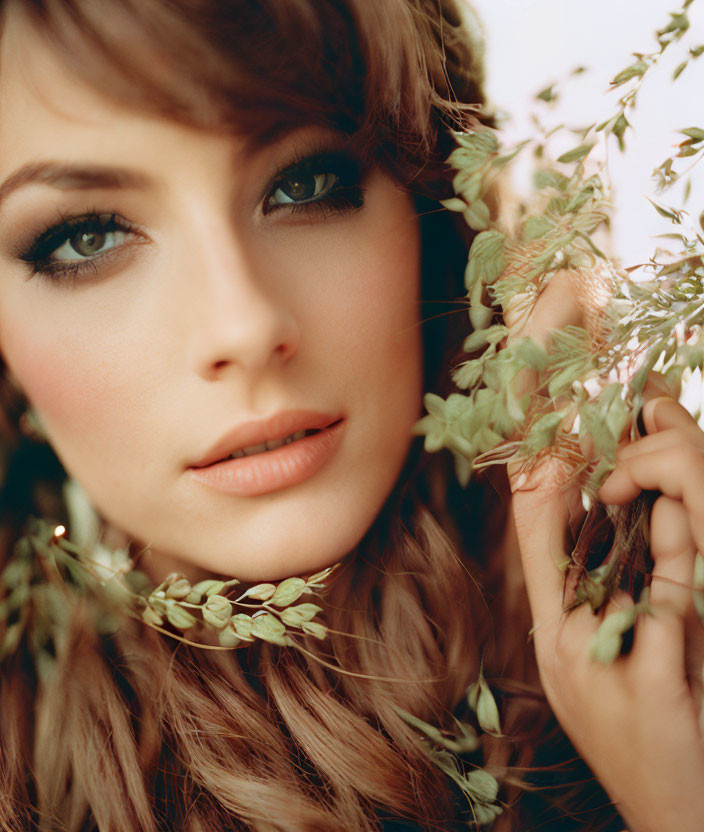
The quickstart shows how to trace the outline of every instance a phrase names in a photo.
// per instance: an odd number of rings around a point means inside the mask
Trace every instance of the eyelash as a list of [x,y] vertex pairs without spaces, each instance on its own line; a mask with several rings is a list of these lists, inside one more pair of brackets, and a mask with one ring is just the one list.
[[[335,213],[340,215],[358,210],[364,205],[365,188],[361,187],[363,173],[360,162],[340,151],[316,153],[297,158],[276,175],[267,190],[262,203],[262,214],[267,215],[282,211],[295,216],[305,215],[315,220],[322,220]],[[51,256],[62,246],[78,234],[95,233],[101,235],[117,232],[135,236],[141,235],[136,227],[120,216],[93,211],[76,217],[64,218],[38,235],[18,258],[32,267],[28,279],[39,275],[46,279],[70,286],[90,272],[95,276],[99,272],[100,264],[129,242],[118,244],[91,258],[71,261],[54,261]],[[333,183],[325,192],[306,201],[271,204],[274,194],[284,185],[292,180],[322,174],[334,174]]]

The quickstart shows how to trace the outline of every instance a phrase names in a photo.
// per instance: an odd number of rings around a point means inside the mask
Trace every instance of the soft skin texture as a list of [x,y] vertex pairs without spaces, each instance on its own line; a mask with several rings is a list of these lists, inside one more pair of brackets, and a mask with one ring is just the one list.
[[[262,197],[273,176],[328,132],[306,127],[252,156],[245,156],[243,139],[200,131],[123,108],[68,74],[35,33],[11,17],[3,35],[0,62],[0,182],[23,165],[47,161],[126,168],[145,180],[132,187],[82,190],[35,184],[15,190],[0,207],[0,350],[11,371],[34,406],[59,457],[111,524],[153,549],[152,570],[212,571],[251,580],[270,580],[317,570],[338,560],[363,538],[393,487],[410,448],[412,424],[421,416],[422,354],[419,320],[419,229],[411,197],[378,169],[365,178],[365,204],[360,210],[326,217],[292,214],[285,208],[263,216]],[[238,423],[301,407],[344,416],[347,425],[340,450],[320,472],[299,485],[256,497],[232,497],[195,482],[186,469]],[[51,281],[17,258],[22,248],[61,217],[92,213],[121,215],[137,227],[137,233],[114,238],[115,245],[77,285]]]

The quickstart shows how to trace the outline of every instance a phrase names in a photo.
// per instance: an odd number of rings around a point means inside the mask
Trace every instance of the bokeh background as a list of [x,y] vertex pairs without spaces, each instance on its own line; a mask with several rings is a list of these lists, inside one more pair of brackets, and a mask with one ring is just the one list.
[[[512,116],[503,129],[506,138],[518,140],[536,134],[530,118],[534,113],[546,124],[585,127],[615,114],[620,91],[609,91],[609,80],[634,61],[633,52],[651,53],[659,49],[654,33],[669,21],[669,13],[681,10],[683,0],[470,0],[485,28],[488,92],[493,104]],[[613,184],[615,204],[612,249],[628,265],[645,262],[659,243],[653,236],[673,230],[669,222],[658,215],[645,196],[682,208],[682,186],[658,197],[650,174],[684,137],[675,135],[677,129],[694,126],[704,127],[704,55],[689,64],[674,84],[671,79],[675,69],[687,55],[687,49],[704,43],[704,0],[694,0],[688,11],[691,27],[682,40],[667,47],[659,65],[649,72],[639,95],[638,104],[630,119],[635,129],[627,134],[627,152],[621,155],[613,138],[606,151],[609,176]],[[696,224],[704,205],[704,162],[691,170],[692,190],[686,206]],[[535,101],[535,94],[555,82],[560,99],[552,106]],[[567,142],[562,151],[580,143],[567,135],[559,140]],[[581,65],[586,71],[570,78],[570,72]],[[680,160],[679,168],[684,169],[691,160]]]

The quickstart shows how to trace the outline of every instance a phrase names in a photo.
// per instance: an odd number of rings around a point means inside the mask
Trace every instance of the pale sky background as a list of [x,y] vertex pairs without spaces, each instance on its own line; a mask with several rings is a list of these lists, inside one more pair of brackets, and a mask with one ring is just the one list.
[[[669,12],[681,10],[682,0],[471,0],[486,29],[488,93],[494,105],[513,115],[504,135],[520,139],[532,135],[528,113],[537,111],[546,123],[580,127],[604,120],[616,112],[619,92],[609,92],[609,79],[634,61],[633,52],[651,53],[658,48],[654,33],[669,21]],[[610,175],[615,188],[614,249],[627,265],[642,262],[653,253],[656,243],[651,236],[674,230],[668,221],[659,217],[645,198],[645,194],[681,208],[681,191],[657,196],[649,174],[672,152],[672,147],[684,138],[673,131],[690,126],[704,127],[704,55],[689,64],[677,81],[671,84],[673,70],[686,56],[688,47],[704,43],[704,0],[695,0],[689,10],[691,28],[681,41],[668,47],[659,65],[650,70],[641,91],[637,108],[629,119],[637,130],[626,134],[628,151],[622,156],[613,137],[607,150]],[[692,170],[692,193],[686,205],[695,221],[704,207],[704,161]],[[555,81],[565,81],[560,100],[554,110],[533,99],[535,94]],[[582,64],[590,71],[568,80],[569,71]],[[579,143],[565,136],[566,144],[559,152]],[[684,159],[677,162],[682,170],[691,160]]]

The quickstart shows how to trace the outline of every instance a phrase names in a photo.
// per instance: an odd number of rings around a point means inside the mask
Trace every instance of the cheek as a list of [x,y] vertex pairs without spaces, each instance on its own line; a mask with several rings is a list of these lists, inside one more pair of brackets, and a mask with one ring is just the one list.
[[415,213],[404,203],[391,203],[385,212],[375,212],[374,221],[365,221],[356,232],[325,236],[317,247],[317,258],[311,263],[310,248],[296,252],[293,260],[309,271],[311,292],[302,308],[307,308],[306,321],[311,330],[324,332],[332,347],[338,342],[337,356],[341,362],[370,361],[376,375],[389,368],[388,361],[396,358],[403,364],[405,358],[410,363],[421,361],[419,308],[420,258],[419,230]]
[[133,363],[117,345],[107,344],[87,327],[83,330],[76,326],[69,327],[58,321],[52,326],[52,316],[38,315],[32,326],[13,326],[12,321],[3,321],[0,345],[7,364],[24,392],[39,413],[50,435],[61,443],[74,436],[82,437],[82,441],[89,443],[96,430],[119,420],[125,414],[117,411],[118,403],[125,398],[126,368]]

